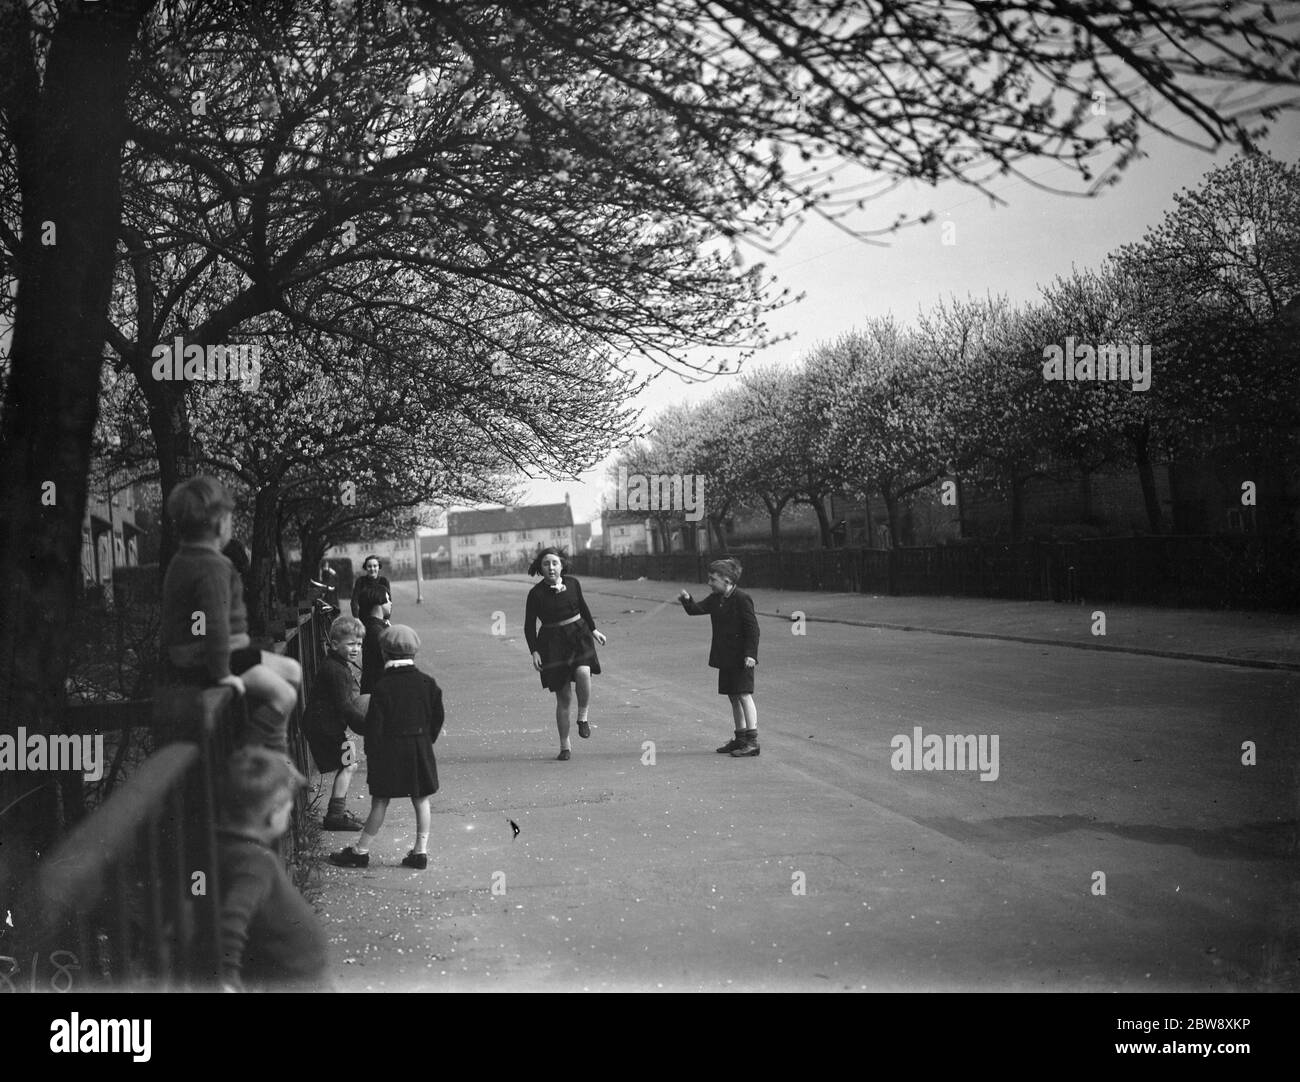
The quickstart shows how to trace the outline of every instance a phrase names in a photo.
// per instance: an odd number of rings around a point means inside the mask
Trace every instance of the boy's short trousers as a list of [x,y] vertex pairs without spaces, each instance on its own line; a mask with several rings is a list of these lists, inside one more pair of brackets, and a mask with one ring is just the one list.
[[[173,664],[169,666],[171,676],[178,682],[185,684],[205,687],[213,684],[206,665],[181,667]],[[230,669],[233,675],[239,675],[262,663],[262,651],[254,645],[233,650],[230,656]]]
[[748,667],[739,668],[719,668],[718,673],[718,693],[724,695],[740,695],[753,694],[755,685],[754,676],[754,668]]
[[[322,773],[337,771],[344,768],[345,764],[343,760],[344,744],[348,739],[346,727],[331,727],[328,731],[314,728],[304,731],[311,754],[318,770]],[[358,742],[354,741],[352,763],[357,762],[357,748]]]

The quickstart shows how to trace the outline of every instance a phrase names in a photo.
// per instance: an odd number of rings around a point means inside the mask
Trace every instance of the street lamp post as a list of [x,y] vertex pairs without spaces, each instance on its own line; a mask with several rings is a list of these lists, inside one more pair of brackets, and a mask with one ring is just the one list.
[[415,563],[416,595],[416,605],[422,604],[423,599],[422,592],[422,573],[419,532],[417,527],[413,540]]

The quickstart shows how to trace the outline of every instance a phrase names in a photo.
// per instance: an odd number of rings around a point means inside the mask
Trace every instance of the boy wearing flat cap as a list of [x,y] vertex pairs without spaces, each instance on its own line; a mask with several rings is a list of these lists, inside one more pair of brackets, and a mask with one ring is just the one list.
[[442,694],[434,679],[416,668],[414,658],[421,645],[417,633],[407,625],[394,625],[381,632],[380,643],[385,659],[385,668],[374,689],[365,721],[365,750],[372,807],[357,843],[329,856],[330,863],[344,867],[368,867],[370,847],[383,824],[389,802],[394,797],[410,797],[416,814],[417,834],[415,846],[400,863],[409,868],[426,869],[431,815],[429,797],[439,789],[433,746],[445,721]]

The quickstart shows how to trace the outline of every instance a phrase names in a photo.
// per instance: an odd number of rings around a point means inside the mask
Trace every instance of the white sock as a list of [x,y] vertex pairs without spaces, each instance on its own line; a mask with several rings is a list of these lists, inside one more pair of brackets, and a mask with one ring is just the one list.
[[566,736],[561,740],[561,744],[562,750],[571,750],[571,738]]
[[371,835],[363,831],[353,848],[355,853],[362,854],[367,853],[374,840],[375,835]]
[[588,707],[583,707],[578,710],[577,720],[580,722],[584,722],[588,720]]
[[429,835],[428,831],[423,833],[417,833],[417,842],[414,851],[417,854],[426,854]]

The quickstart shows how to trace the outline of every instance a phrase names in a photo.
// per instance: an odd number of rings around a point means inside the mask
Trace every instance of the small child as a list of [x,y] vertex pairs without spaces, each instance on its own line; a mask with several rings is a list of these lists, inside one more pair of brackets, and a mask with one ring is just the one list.
[[355,745],[347,738],[347,728],[362,734],[370,696],[360,694],[360,658],[365,628],[361,621],[349,616],[340,616],[331,623],[329,634],[331,649],[317,674],[303,714],[302,728],[317,767],[322,773],[335,772],[329,803],[323,825],[325,830],[361,830],[365,824],[346,810],[346,799],[350,783],[358,765]]
[[233,503],[219,482],[199,475],[175,486],[165,504],[182,543],[165,570],[161,612],[161,639],[177,680],[198,686],[227,685],[248,698],[251,732],[242,735],[245,743],[258,743],[287,755],[287,720],[297,702],[303,675],[298,661],[255,648],[249,638],[241,578],[221,549],[231,539]]
[[221,891],[221,985],[226,991],[256,990],[330,991],[327,938],[311,906],[293,886],[275,849],[275,842],[288,828],[295,792],[306,780],[282,757],[258,746],[236,749],[227,764],[222,794],[222,826],[218,833],[218,862]]
[[385,670],[372,695],[366,718],[365,747],[372,806],[357,843],[329,856],[330,863],[343,867],[368,867],[370,847],[383,824],[389,802],[394,797],[410,796],[416,814],[417,828],[416,845],[401,862],[404,866],[421,870],[427,867],[427,847],[431,818],[429,797],[439,789],[433,746],[445,721],[442,694],[435,680],[415,667],[414,657],[421,643],[413,628],[396,624],[382,631],[381,644],[386,660]]
[[697,604],[685,589],[678,595],[685,611],[692,615],[711,615],[712,639],[708,665],[719,670],[718,693],[728,695],[731,704],[735,731],[733,739],[715,750],[736,757],[749,757],[761,754],[757,736],[757,711],[753,696],[759,632],[753,601],[749,595],[736,586],[742,571],[740,563],[731,557],[710,562],[708,583],[712,593]]

